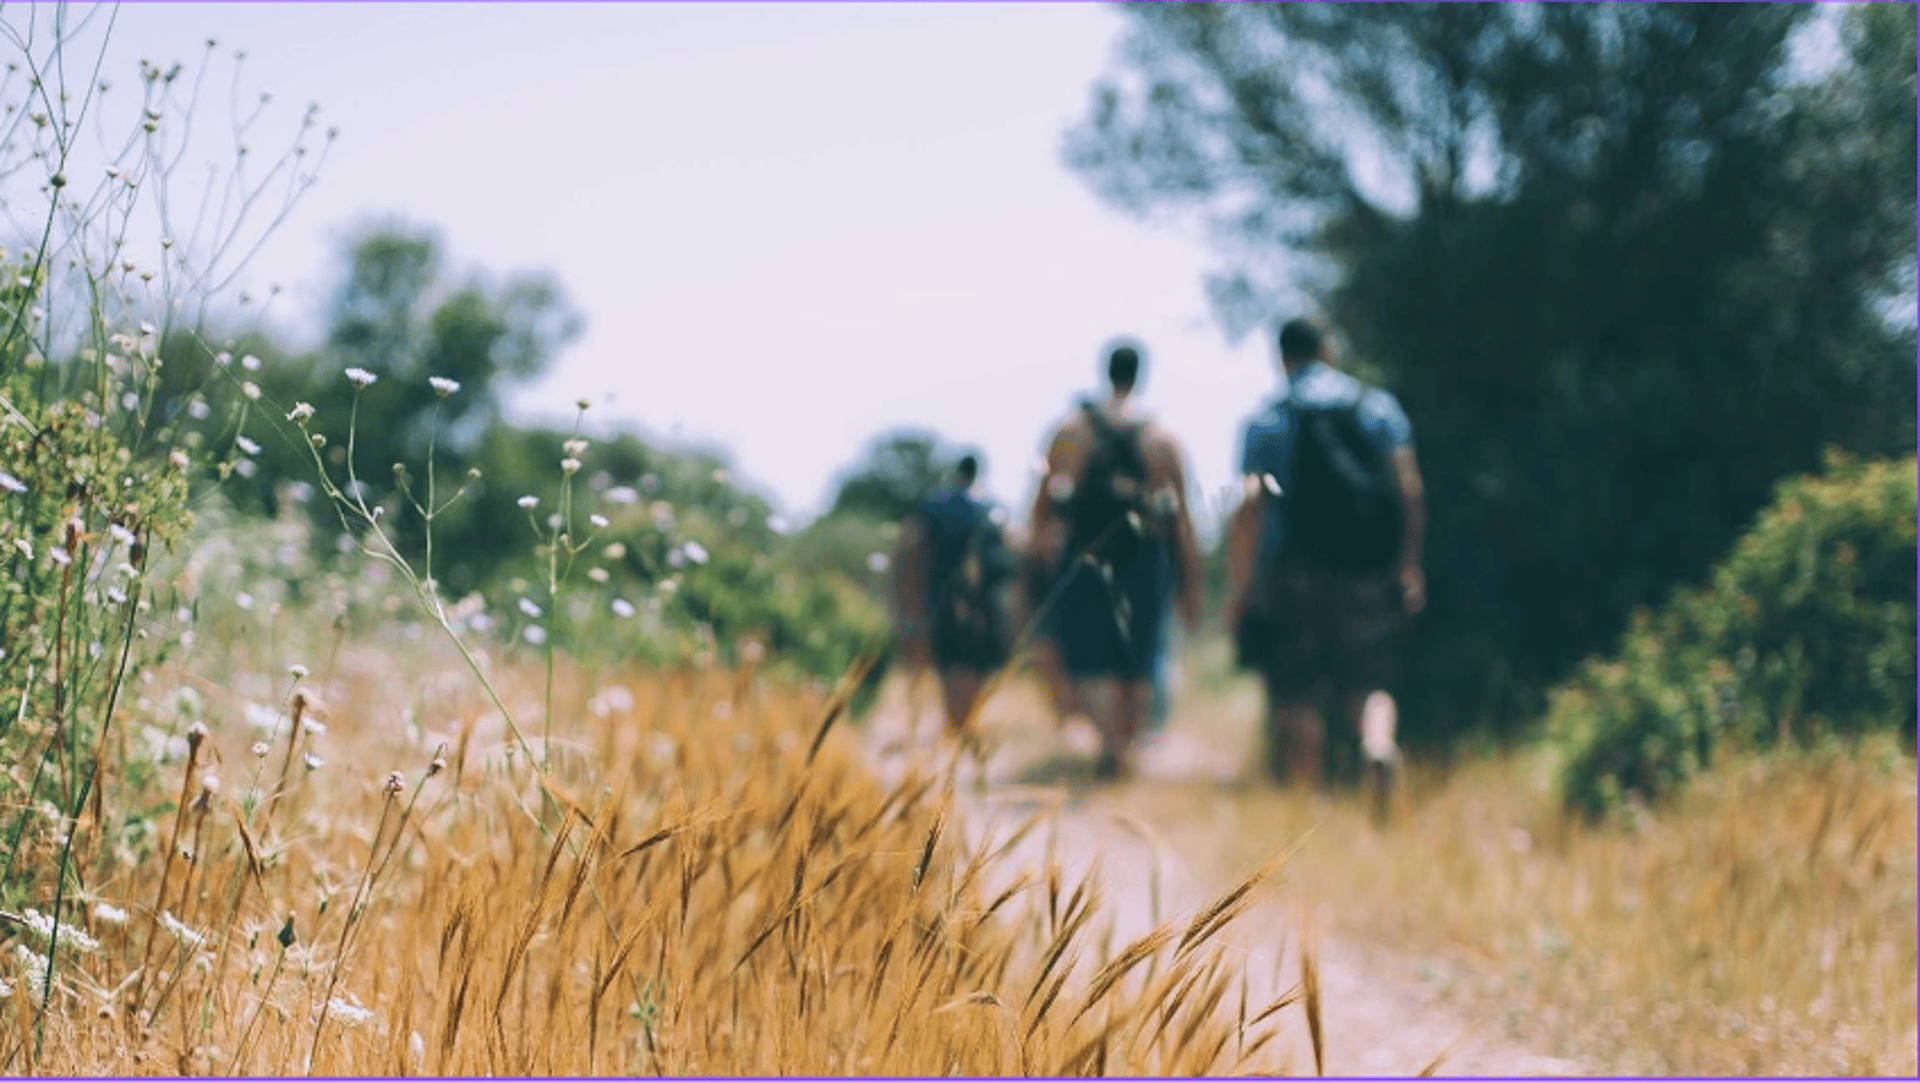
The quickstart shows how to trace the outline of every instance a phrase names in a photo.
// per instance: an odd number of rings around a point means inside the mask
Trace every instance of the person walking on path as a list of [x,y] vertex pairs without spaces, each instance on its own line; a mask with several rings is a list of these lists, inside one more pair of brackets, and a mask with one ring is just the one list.
[[1048,437],[1045,475],[1034,500],[1031,535],[1039,555],[1055,573],[1048,632],[1072,689],[1072,699],[1098,730],[1102,746],[1097,771],[1105,779],[1127,771],[1133,743],[1149,719],[1171,600],[1190,626],[1199,618],[1201,580],[1199,552],[1188,506],[1185,455],[1170,433],[1138,412],[1133,397],[1140,379],[1141,359],[1137,348],[1122,344],[1109,352],[1107,371],[1110,393],[1102,401],[1087,400]]
[[967,733],[987,681],[1009,659],[1010,629],[1002,591],[1015,569],[1000,525],[1004,515],[973,491],[979,475],[979,458],[968,454],[958,462],[952,483],[933,492],[901,526],[894,605],[903,651],[911,659],[924,659],[938,675],[948,727],[957,733]]
[[1334,341],[1315,321],[1299,317],[1284,324],[1278,344],[1289,388],[1247,425],[1242,461],[1243,499],[1229,522],[1226,621],[1234,635],[1239,663],[1263,676],[1274,773],[1318,783],[1323,763],[1324,727],[1316,702],[1323,689],[1336,693],[1359,728],[1366,771],[1380,817],[1388,813],[1401,761],[1396,741],[1397,705],[1390,691],[1397,677],[1397,637],[1406,619],[1425,607],[1423,564],[1424,495],[1409,419],[1392,393],[1364,385],[1338,368]]

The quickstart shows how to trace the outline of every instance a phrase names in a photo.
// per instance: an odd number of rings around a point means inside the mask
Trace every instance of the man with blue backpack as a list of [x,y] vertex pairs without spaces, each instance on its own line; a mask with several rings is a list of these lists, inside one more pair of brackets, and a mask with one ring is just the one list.
[[953,483],[931,493],[902,525],[895,604],[904,640],[923,651],[939,676],[948,725],[957,733],[966,733],[988,677],[1008,661],[1011,641],[1005,594],[1016,567],[1002,530],[1005,515],[974,492],[980,466],[976,456],[967,454],[956,464]]
[[1333,691],[1357,723],[1377,816],[1386,817],[1401,763],[1396,743],[1397,707],[1390,691],[1397,674],[1396,637],[1404,620],[1424,608],[1425,584],[1421,563],[1425,500],[1408,418],[1395,397],[1337,369],[1333,340],[1316,322],[1300,317],[1284,324],[1278,342],[1288,382],[1287,392],[1248,423],[1243,456],[1244,497],[1229,525],[1227,618],[1241,664],[1264,678],[1274,773],[1317,783],[1321,773],[1325,730],[1316,702],[1321,691]]

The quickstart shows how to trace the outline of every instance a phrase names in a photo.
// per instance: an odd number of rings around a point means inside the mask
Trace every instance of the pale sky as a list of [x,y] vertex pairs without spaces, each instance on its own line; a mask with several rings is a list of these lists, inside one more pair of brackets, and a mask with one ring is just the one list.
[[132,85],[139,59],[198,61],[206,38],[246,51],[247,92],[272,91],[291,117],[310,99],[341,133],[317,185],[249,268],[249,284],[284,283],[277,310],[312,322],[335,272],[340,236],[367,217],[393,215],[439,230],[457,267],[550,269],[566,286],[588,327],[547,378],[513,398],[519,417],[558,417],[582,396],[595,402],[590,418],[727,446],[741,475],[794,515],[820,511],[836,473],[879,431],[921,424],[986,452],[989,490],[1008,502],[1024,502],[1044,428],[1098,381],[1105,343],[1127,333],[1149,348],[1143,403],[1188,444],[1197,498],[1219,493],[1232,481],[1241,422],[1278,384],[1264,335],[1229,344],[1214,326],[1200,282],[1208,260],[1197,236],[1143,226],[1106,207],[1060,162],[1061,141],[1116,47],[1123,16],[1094,4],[832,4],[614,5],[130,4],[120,9],[105,74]]

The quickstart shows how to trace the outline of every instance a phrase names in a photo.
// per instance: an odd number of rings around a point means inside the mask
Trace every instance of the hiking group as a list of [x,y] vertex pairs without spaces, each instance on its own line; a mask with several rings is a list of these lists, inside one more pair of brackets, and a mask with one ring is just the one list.
[[[1084,401],[1050,436],[1023,546],[1015,547],[1005,514],[976,493],[981,463],[972,454],[902,525],[894,592],[897,633],[910,664],[937,672],[949,725],[965,733],[993,674],[1008,664],[1021,640],[1029,642],[1060,719],[1083,714],[1100,735],[1099,775],[1124,774],[1140,734],[1164,720],[1168,704],[1174,617],[1194,629],[1202,618],[1202,559],[1188,499],[1185,454],[1171,434],[1139,411],[1134,396],[1143,372],[1139,349],[1120,345],[1107,358],[1108,395]],[[1264,680],[1271,769],[1279,776],[1318,782],[1326,732],[1317,704],[1330,693],[1357,725],[1367,774],[1382,808],[1398,774],[1395,640],[1406,619],[1424,607],[1425,585],[1421,567],[1424,499],[1408,418],[1393,395],[1340,371],[1334,339],[1313,320],[1299,317],[1281,327],[1277,343],[1287,387],[1246,424],[1240,468],[1241,499],[1227,522],[1225,624],[1234,639],[1237,663]]]

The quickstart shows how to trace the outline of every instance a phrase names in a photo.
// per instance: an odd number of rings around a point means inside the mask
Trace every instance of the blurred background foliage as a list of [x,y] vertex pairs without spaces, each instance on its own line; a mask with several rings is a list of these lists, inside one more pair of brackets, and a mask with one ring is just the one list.
[[1131,28],[1119,59],[1066,139],[1066,159],[1107,202],[1148,219],[1191,223],[1212,239],[1221,263],[1210,285],[1223,321],[1240,332],[1301,308],[1320,308],[1347,340],[1354,369],[1393,388],[1412,417],[1430,500],[1430,607],[1412,635],[1403,714],[1408,740],[1431,747],[1526,734],[1543,713],[1548,689],[1587,656],[1613,646],[1634,611],[1708,575],[1786,476],[1815,469],[1829,447],[1864,456],[1906,455],[1914,448],[1915,7],[1857,4],[1822,15],[1815,5],[1203,5],[1127,5]]

